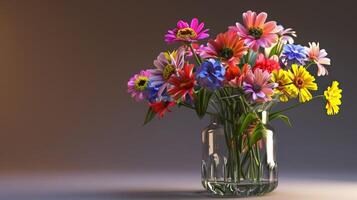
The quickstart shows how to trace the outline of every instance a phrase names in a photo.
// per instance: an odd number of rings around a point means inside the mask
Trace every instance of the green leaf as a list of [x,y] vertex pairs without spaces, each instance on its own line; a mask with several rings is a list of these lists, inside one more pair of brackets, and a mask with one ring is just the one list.
[[145,119],[144,124],[145,125],[151,121],[155,116],[156,114],[152,108],[153,107],[149,107],[149,108],[146,115]]
[[199,118],[203,118],[207,110],[210,99],[213,93],[207,89],[201,88],[197,93],[196,91],[195,98],[195,102],[194,100],[195,108],[196,112]]
[[[246,115],[242,115],[238,120],[238,134],[241,135],[249,126],[252,122],[256,121],[256,117],[253,113],[249,113]],[[244,117],[243,118],[243,119],[240,118]]]
[[292,125],[290,121],[288,116],[281,114],[277,113],[275,114],[271,117],[270,115],[269,118],[270,121],[274,119],[279,119],[281,120],[291,127],[292,127]]
[[255,64],[258,53],[256,52],[251,51],[249,55],[248,62],[248,63],[250,66],[254,66]]
[[259,123],[254,129],[252,133],[249,137],[249,145],[251,146],[257,143],[257,141],[259,141],[263,137],[265,129],[264,125],[261,123]]
[[277,53],[278,49],[278,47],[279,43],[277,43],[271,50],[269,54],[269,57],[272,57],[273,55],[277,55],[278,51]]

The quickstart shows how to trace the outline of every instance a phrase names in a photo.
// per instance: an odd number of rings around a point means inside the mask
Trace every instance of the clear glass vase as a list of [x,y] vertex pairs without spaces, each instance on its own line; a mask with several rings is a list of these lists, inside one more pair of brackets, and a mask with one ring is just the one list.
[[201,166],[202,184],[204,188],[214,195],[225,196],[234,196],[241,197],[261,195],[270,192],[276,188],[278,184],[276,153],[276,143],[274,130],[267,122],[267,112],[265,111],[259,113],[265,128],[261,137],[254,144],[250,143],[252,131],[255,127],[253,122],[244,132],[239,135],[234,136],[233,132],[235,124],[213,117],[210,124],[202,131],[202,162]]

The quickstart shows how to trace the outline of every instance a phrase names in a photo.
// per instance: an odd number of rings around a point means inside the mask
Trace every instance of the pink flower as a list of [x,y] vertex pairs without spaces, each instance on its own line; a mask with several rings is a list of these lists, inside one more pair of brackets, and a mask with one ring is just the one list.
[[172,43],[177,41],[190,42],[195,42],[198,40],[206,38],[210,36],[207,33],[209,29],[204,29],[204,23],[199,23],[197,18],[193,18],[190,25],[186,22],[181,20],[177,23],[177,27],[173,29],[168,31],[168,32],[165,36],[165,41],[168,43]]
[[135,74],[135,75],[131,77],[127,84],[128,88],[128,90],[127,90],[136,101],[140,101],[145,99],[147,97],[148,93],[147,88],[148,90],[150,78],[150,74],[149,70],[142,70],[139,74]]
[[293,44],[294,42],[294,41],[293,37],[297,37],[296,32],[291,28],[283,29],[285,28],[281,25],[278,25],[276,29],[277,31],[278,37],[279,35],[280,41],[284,44],[288,44],[286,43]]
[[328,71],[327,70],[323,65],[330,65],[330,59],[325,57],[328,55],[324,48],[320,50],[319,43],[311,42],[313,43],[309,43],[309,47],[305,47],[307,52],[308,58],[308,59],[316,64],[318,68],[318,76],[321,76],[328,75]]
[[269,80],[271,79],[271,75],[266,71],[260,70],[262,69],[258,69],[254,71],[254,74],[251,70],[245,78],[244,82],[243,83],[243,89],[246,94],[250,95],[251,100],[258,103],[270,101],[273,94],[273,90],[276,86],[276,84],[274,83],[270,83]]
[[275,21],[271,21],[266,23],[267,14],[264,12],[257,14],[251,11],[246,11],[248,12],[243,13],[243,18],[244,26],[239,23],[236,23],[236,26],[229,27],[229,29],[237,32],[239,36],[245,40],[246,45],[256,51],[261,47],[268,48],[273,44],[277,42],[278,38],[277,32],[278,32],[277,26]]

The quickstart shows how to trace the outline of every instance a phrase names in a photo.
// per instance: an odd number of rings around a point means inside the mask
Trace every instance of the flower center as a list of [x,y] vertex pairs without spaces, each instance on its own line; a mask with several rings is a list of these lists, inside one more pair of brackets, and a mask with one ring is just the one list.
[[221,57],[227,60],[231,58],[233,55],[233,50],[230,48],[223,48],[219,53],[219,57]]
[[171,76],[176,71],[174,66],[170,64],[169,64],[165,66],[163,70],[163,76],[164,80],[168,80]]
[[195,31],[191,28],[185,28],[178,30],[178,31],[176,35],[178,38],[183,39],[188,39],[195,38],[197,35]]
[[254,92],[261,92],[259,91],[263,88],[261,86],[257,84],[253,84],[253,88]]
[[146,89],[148,85],[149,80],[148,77],[142,76],[138,77],[135,81],[135,89],[139,91],[142,91]]
[[257,27],[255,28],[250,28],[249,31],[249,35],[253,36],[255,39],[259,39],[262,35],[263,34],[263,30],[261,28]]
[[304,84],[304,80],[302,78],[298,77],[297,77],[294,82],[296,86],[296,87],[301,88],[302,88]]

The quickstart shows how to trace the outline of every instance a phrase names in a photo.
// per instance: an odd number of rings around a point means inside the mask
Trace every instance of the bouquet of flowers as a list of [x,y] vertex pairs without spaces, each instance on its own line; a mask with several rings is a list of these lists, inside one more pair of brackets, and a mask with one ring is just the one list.
[[[201,44],[199,42],[209,37],[208,30],[203,23],[194,18],[190,23],[180,20],[175,27],[167,32],[164,39],[168,44],[179,43],[179,48],[169,51],[161,52],[153,63],[154,68],[141,71],[129,79],[128,86],[128,91],[136,101],[147,101],[149,108],[145,120],[146,124],[157,115],[161,119],[173,106],[182,107],[194,110],[200,119],[208,114],[219,120],[223,125],[228,148],[230,153],[228,157],[236,157],[233,164],[228,164],[234,171],[226,175],[231,180],[240,181],[249,176],[255,180],[259,180],[259,167],[255,175],[250,171],[244,172],[243,153],[256,158],[257,153],[255,148],[264,137],[267,127],[265,121],[280,119],[290,124],[289,118],[282,113],[319,97],[325,102],[328,115],[338,114],[341,103],[341,90],[337,81],[333,81],[331,85],[321,95],[313,95],[314,91],[318,90],[314,72],[319,76],[329,75],[326,67],[330,65],[330,60],[325,49],[321,49],[319,43],[312,42],[305,46],[294,43],[294,39],[297,35],[293,29],[285,28],[274,21],[267,21],[267,14],[248,11],[243,14],[243,23],[237,23],[233,26],[229,26],[227,32],[219,33],[215,38],[209,39],[207,43]],[[273,107],[279,103],[285,103],[289,101],[296,101],[296,103],[284,109],[277,111],[272,111]],[[262,119],[261,115],[262,111],[268,113],[266,119]]]

